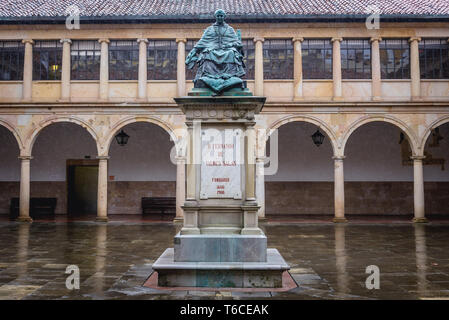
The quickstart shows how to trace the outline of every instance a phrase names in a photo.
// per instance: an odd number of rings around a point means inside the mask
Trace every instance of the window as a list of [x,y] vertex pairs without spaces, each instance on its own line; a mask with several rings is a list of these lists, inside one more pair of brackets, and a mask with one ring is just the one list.
[[354,40],[343,40],[341,44],[341,61],[342,79],[371,79],[371,50],[369,40]]
[[24,51],[24,44],[21,43],[21,41],[0,41],[0,80],[23,80]]
[[71,48],[71,80],[99,80],[100,69],[100,65],[101,47],[99,42],[95,40],[91,40],[87,41],[73,41]]
[[267,79],[293,79],[293,45],[291,39],[286,40],[270,39],[264,41],[263,46],[263,56],[264,78]]
[[302,57],[303,75],[303,79],[332,79],[332,45],[330,40],[318,39],[305,39],[302,44]]
[[419,51],[420,67],[421,79],[449,79],[449,45],[446,39],[424,39],[419,42]]
[[380,41],[380,52],[381,74],[382,79],[410,79],[410,51],[408,41],[407,39],[388,39]]
[[62,44],[57,40],[53,40],[49,41],[36,41],[33,50],[33,80],[61,80],[62,58]]
[[177,44],[175,40],[150,40],[148,44],[147,65],[147,74],[148,80],[177,80]]
[[244,79],[250,79],[248,80],[254,79],[255,61],[255,49],[254,40],[252,39],[242,39],[242,42],[244,54],[244,62],[246,67],[245,71],[247,72],[243,78]]
[[109,46],[109,80],[137,80],[138,78],[139,47],[136,40],[111,40]]
[[[195,77],[197,72],[198,66],[196,63],[192,69],[188,69],[186,66],[186,79],[189,80],[193,80]],[[193,48],[197,42],[199,40],[188,40],[185,46],[186,52],[186,57]]]

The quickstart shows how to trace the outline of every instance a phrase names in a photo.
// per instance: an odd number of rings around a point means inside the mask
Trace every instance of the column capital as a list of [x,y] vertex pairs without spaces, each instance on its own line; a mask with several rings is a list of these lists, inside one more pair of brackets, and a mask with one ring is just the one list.
[[410,37],[408,41],[410,43],[416,41],[418,42],[422,40],[421,39],[420,37]]
[[178,163],[186,162],[186,156],[175,156],[175,159],[177,162]]
[[186,43],[187,41],[187,39],[185,38],[176,38],[176,43],[183,42],[181,43]]
[[339,37],[333,37],[335,38],[331,38],[331,41],[332,43],[336,41],[341,42],[343,41],[343,38]]
[[61,43],[63,44],[66,43],[72,44],[72,40],[70,39],[69,39],[63,38],[65,39],[61,39],[60,42]]
[[410,159],[412,159],[414,161],[421,161],[425,159],[427,157],[425,156],[411,156]]
[[148,39],[144,38],[138,38],[137,41],[137,43],[143,42],[147,44],[149,42]]
[[33,156],[19,156],[18,158],[21,160],[32,160],[33,158]]
[[108,160],[111,158],[108,156],[97,156],[96,159],[101,160],[99,161],[104,160]]
[[370,38],[370,43],[377,42],[383,41],[382,40],[382,38],[380,37],[374,37]]
[[259,42],[263,42],[266,40],[262,37],[254,37],[253,41],[255,42],[253,43]]
[[302,37],[293,37],[292,40],[293,43],[300,41],[298,42],[303,42],[304,40],[304,38]]
[[265,163],[266,157],[264,156],[258,156],[260,157],[256,157],[256,162],[258,163],[263,162],[261,163]]
[[343,161],[345,158],[345,156],[341,155],[336,155],[331,158],[337,161]]
[[34,40],[30,39],[23,39],[22,42],[24,44],[28,44],[28,43],[32,45],[35,43]]
[[102,38],[97,41],[100,43],[100,44],[104,42],[108,44],[110,43],[110,40],[106,38]]

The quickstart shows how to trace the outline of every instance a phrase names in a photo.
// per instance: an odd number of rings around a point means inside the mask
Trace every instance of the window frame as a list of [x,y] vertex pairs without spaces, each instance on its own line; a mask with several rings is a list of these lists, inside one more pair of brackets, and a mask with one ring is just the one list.
[[[425,80],[440,79],[449,79],[449,44],[447,38],[427,38],[421,40],[418,45],[419,51],[420,77]],[[431,41],[438,41],[441,43],[437,44],[441,47],[435,49],[439,51],[439,65],[437,71],[439,72],[439,76],[435,76],[435,68],[431,69],[432,73],[432,77],[428,77],[429,70],[427,66],[428,59],[427,58],[427,51],[431,50],[426,48],[426,43]],[[445,57],[443,52],[446,50]]]
[[[272,38],[270,39],[265,39],[263,43],[263,61],[264,79],[269,80],[294,80],[294,49],[293,44],[291,39],[279,38]],[[276,51],[283,52],[284,59],[279,57],[279,53],[276,57],[276,54],[270,53],[270,51]],[[274,68],[278,70],[274,70]]]
[[[137,39],[114,39],[109,42],[108,48],[108,64],[109,80],[115,80],[120,81],[133,80],[138,81],[139,53],[139,44],[137,43]],[[127,55],[129,59],[120,59],[120,55]],[[118,51],[117,60],[113,57]],[[118,45],[125,42],[129,45]],[[124,64],[128,64],[127,66]],[[123,76],[116,76],[121,75]]]
[[[20,40],[5,40],[0,42],[0,81],[23,81],[24,58],[25,46]],[[3,74],[9,74],[9,79],[3,78]],[[15,57],[15,65],[12,62],[14,55]],[[11,78],[11,74],[16,75]],[[10,62],[5,63],[7,59]],[[12,46],[4,46],[7,44]],[[17,44],[13,47],[12,44]],[[11,67],[15,67],[15,70]]]
[[[177,80],[177,55],[178,45],[175,39],[148,39],[147,50],[147,80]],[[171,69],[167,72],[165,74],[160,72],[153,72],[158,70],[158,63],[164,64],[167,60]],[[162,49],[156,49],[156,43],[164,43],[170,44]],[[159,52],[165,51],[169,52],[164,54],[169,56],[159,62],[160,56]],[[154,63],[150,63],[150,57],[151,59],[150,51],[154,50]],[[157,76],[152,76],[155,74]]]
[[[71,56],[71,80],[78,81],[91,80],[98,81],[100,78],[101,50],[101,46],[98,40],[72,40],[70,56]],[[79,44],[90,42],[93,44],[92,49],[83,48],[79,50]],[[91,57],[93,58],[86,58],[84,62],[78,57],[82,56]],[[75,66],[80,69],[75,70]],[[76,63],[75,65],[74,60],[77,60]],[[84,55],[79,53],[84,52]],[[80,75],[85,75],[81,78]],[[80,62],[83,62],[81,65]],[[78,59],[74,59],[77,57]],[[89,67],[89,63],[91,64]]]
[[[368,80],[372,79],[372,56],[370,40],[361,38],[345,38],[341,43],[340,49],[341,63],[341,70],[342,80]],[[357,55],[361,53],[362,57],[362,67],[360,68],[357,67]],[[349,66],[350,58],[349,59],[351,53],[354,53],[354,67]],[[365,55],[366,51],[369,51],[368,63],[366,63]],[[355,42],[361,42],[359,47]]]
[[[333,76],[333,46],[330,38],[309,38],[303,40],[301,47],[302,65],[302,72],[304,80],[332,80]],[[304,62],[310,56],[309,52],[313,50],[322,50],[322,67],[320,68],[311,68],[312,64]],[[322,41],[322,48],[311,46],[311,42],[315,42]],[[322,69],[321,72],[324,77],[319,75],[319,69]],[[310,71],[311,75],[307,75]],[[319,76],[312,76],[316,74]],[[328,56],[329,52],[331,54]],[[326,61],[329,60],[329,63]],[[307,54],[304,53],[307,52]]]
[[[61,80],[63,47],[59,40],[36,40],[33,46],[33,81],[59,81]],[[50,67],[52,59],[54,63],[51,65],[57,65],[58,67],[56,72],[52,71]],[[42,57],[42,53],[45,53],[47,56],[46,60],[47,64],[46,69]],[[54,46],[42,46],[47,43],[48,44],[54,44]]]
[[[402,38],[390,38],[388,39],[382,39],[379,44],[380,63],[381,75],[381,80],[389,80],[393,79],[400,80],[411,80],[410,61],[410,45],[408,39]],[[408,54],[408,65],[404,65],[404,54],[400,59],[396,59],[395,55],[394,50],[405,50]],[[389,61],[390,54],[383,54],[383,51],[388,52],[388,50],[393,50],[393,54],[391,55],[393,58],[393,68],[387,66],[390,64],[388,60],[386,65],[381,57],[386,56]],[[400,46],[395,47],[394,41],[400,41]],[[400,66],[397,70],[395,66],[397,61],[400,61]],[[389,70],[394,70],[393,76],[388,76],[392,74]],[[389,42],[391,47],[387,47]],[[401,74],[396,74],[399,72]]]

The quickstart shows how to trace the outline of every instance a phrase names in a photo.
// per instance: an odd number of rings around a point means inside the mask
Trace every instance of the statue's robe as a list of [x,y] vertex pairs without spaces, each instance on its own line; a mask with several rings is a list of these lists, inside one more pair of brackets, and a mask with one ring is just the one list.
[[192,59],[188,65],[188,68],[192,68],[198,62],[198,70],[194,80],[195,84],[199,80],[203,82],[214,91],[218,93],[242,83],[241,77],[245,75],[242,46],[241,40],[240,40],[232,27],[225,23],[220,27],[216,23],[206,29],[202,37],[195,46],[198,55]]

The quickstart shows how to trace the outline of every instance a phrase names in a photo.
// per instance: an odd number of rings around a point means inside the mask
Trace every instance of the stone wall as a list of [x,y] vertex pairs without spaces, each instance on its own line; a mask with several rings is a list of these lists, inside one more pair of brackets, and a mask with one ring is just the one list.
[[117,181],[117,182],[108,182],[108,214],[141,214],[141,197],[176,197],[176,182],[172,181]]
[[[409,182],[345,182],[345,200],[346,214],[374,214],[411,215],[413,211],[413,183]],[[333,182],[266,182],[266,214],[319,214],[334,215],[334,197]],[[172,181],[129,181],[108,182],[108,214],[141,214],[141,197],[153,197],[175,196],[176,183]],[[449,182],[425,182],[426,214],[449,214]],[[31,197],[57,197],[58,201],[56,214],[65,214],[67,210],[66,182],[31,182]],[[0,214],[9,214],[10,198],[19,196],[19,182],[0,182]]]
[[[281,214],[319,214],[334,215],[334,189],[333,182],[265,182],[266,210],[266,215]],[[376,214],[413,215],[413,182],[345,182],[345,208],[346,214]],[[449,214],[449,182],[425,182],[426,215]]]

